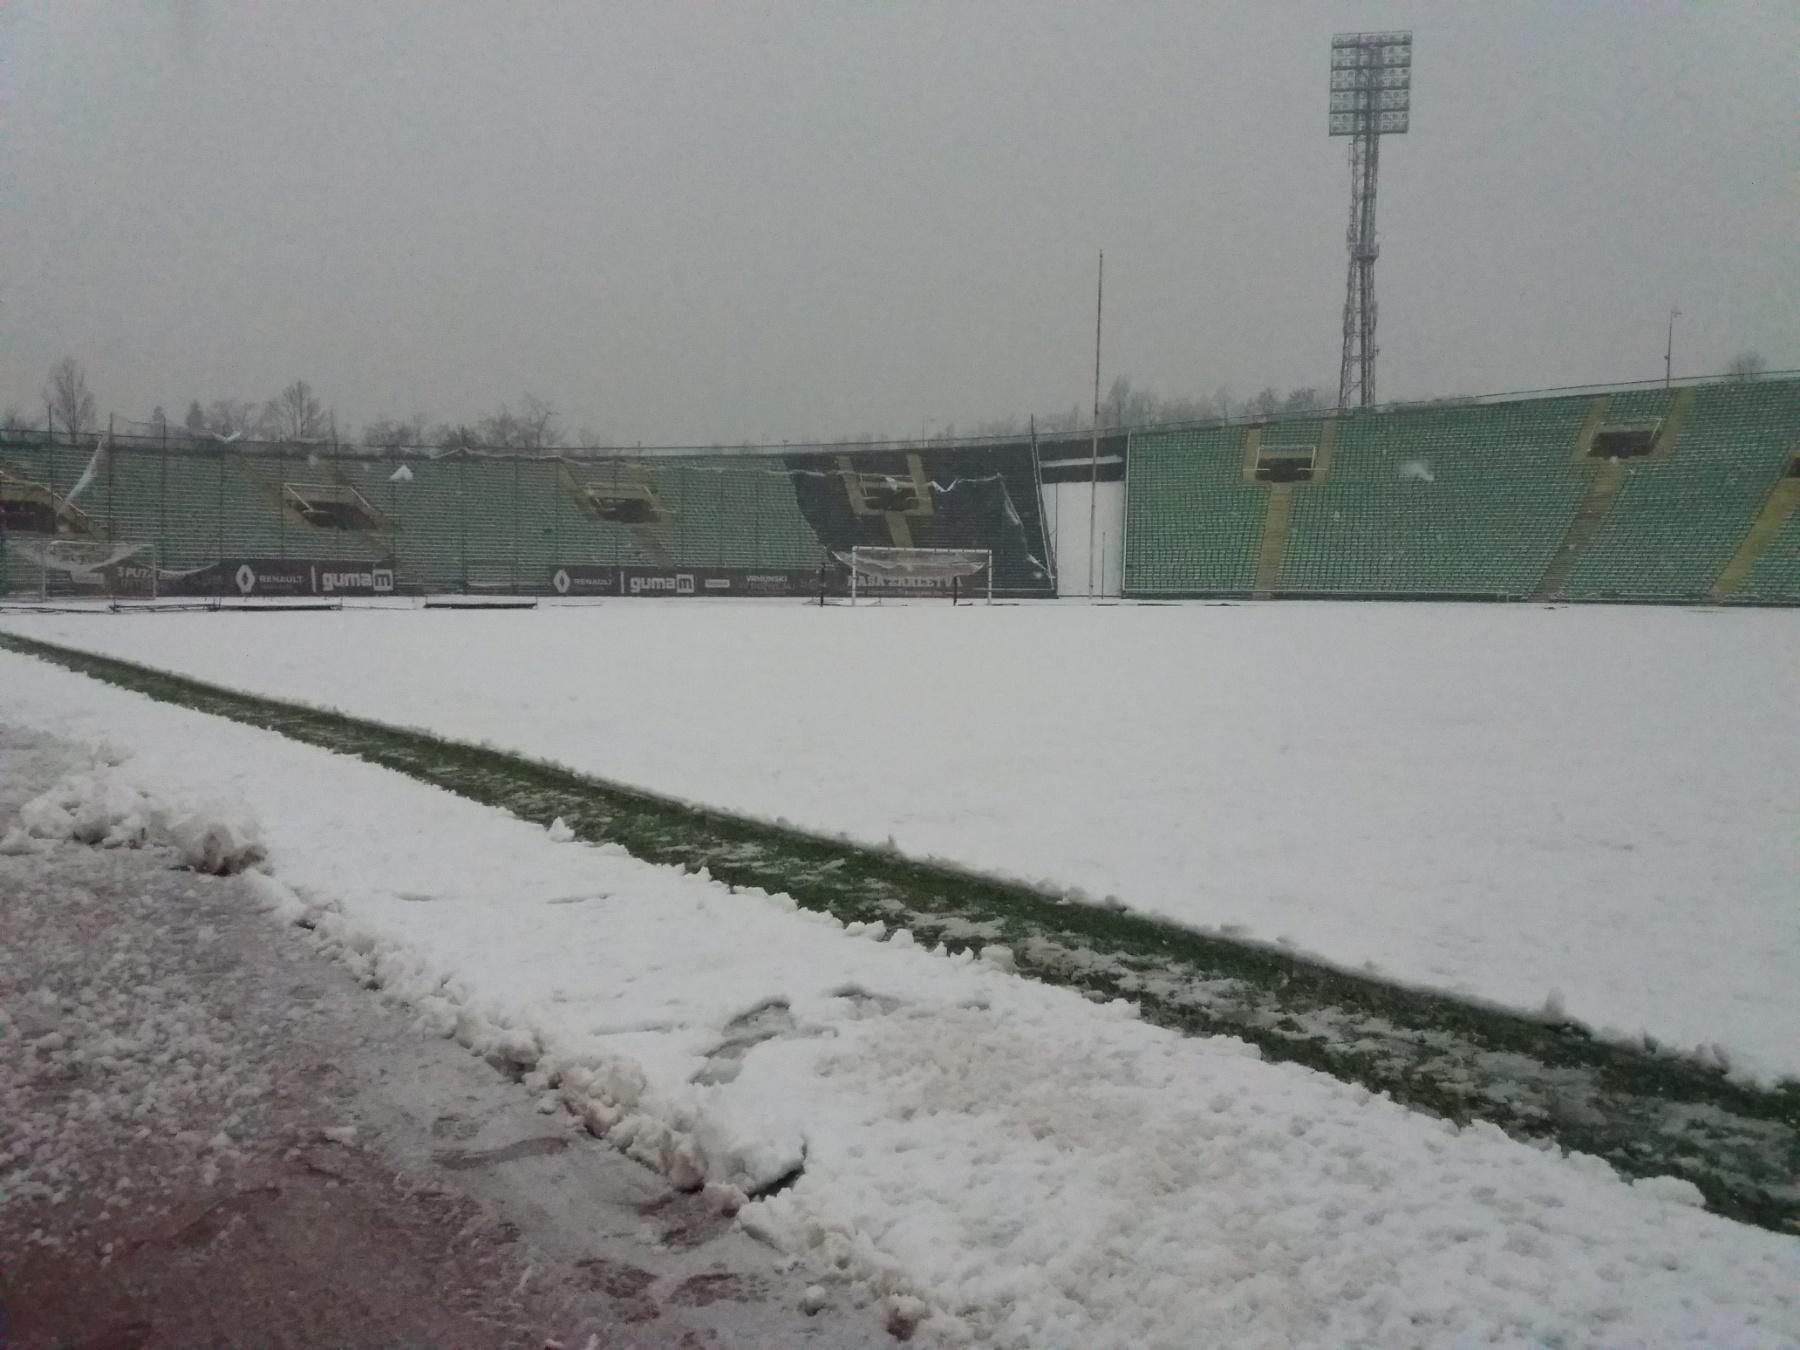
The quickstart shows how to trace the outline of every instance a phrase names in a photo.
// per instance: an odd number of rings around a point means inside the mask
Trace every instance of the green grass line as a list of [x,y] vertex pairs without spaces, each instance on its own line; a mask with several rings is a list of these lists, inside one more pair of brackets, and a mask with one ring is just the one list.
[[1014,949],[1021,973],[1099,998],[1130,997],[1149,1021],[1191,1034],[1229,1034],[1253,1042],[1268,1059],[1302,1064],[1457,1121],[1488,1120],[1520,1138],[1543,1139],[1605,1158],[1626,1175],[1678,1175],[1694,1181],[1718,1212],[1781,1231],[1800,1231],[1800,1082],[1769,1089],[1734,1081],[1716,1067],[1642,1046],[1597,1039],[1576,1024],[1533,1017],[1348,971],[1282,950],[1115,909],[1072,902],[1032,887],[677,800],[496,749],[229,689],[118,659],[0,633],[0,646],[175,705],[230,719],[380,765],[544,826],[560,815],[585,840],[617,843],[643,861],[699,870],[726,884],[787,893],[802,905],[848,921],[878,920],[954,950],[1000,942]]

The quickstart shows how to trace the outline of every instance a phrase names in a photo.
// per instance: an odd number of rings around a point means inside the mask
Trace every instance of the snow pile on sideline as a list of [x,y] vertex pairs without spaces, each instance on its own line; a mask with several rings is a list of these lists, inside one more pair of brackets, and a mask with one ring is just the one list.
[[27,854],[55,841],[68,840],[109,848],[159,846],[171,848],[187,868],[214,875],[235,875],[265,856],[257,824],[241,808],[210,801],[196,806],[173,806],[160,802],[103,762],[98,767],[74,773],[20,808],[18,823],[0,836],[0,854]]
[[1102,1005],[1007,974],[1005,953],[955,958],[922,950],[906,934],[799,911],[788,897],[727,889],[704,876],[639,863],[614,847],[551,842],[547,831],[351,759],[150,701],[0,653],[0,716],[70,737],[128,745],[168,793],[233,792],[265,823],[269,875],[251,872],[247,883],[362,976],[617,1145],[736,1210],[746,1227],[804,1260],[820,1282],[926,1343],[1020,1347],[1337,1346],[1346,1344],[1785,1345],[1800,1339],[1800,1251],[1791,1239],[1726,1222],[1695,1208],[1692,1188],[1666,1179],[1626,1186],[1601,1162],[1518,1145],[1487,1126],[1460,1129],[1294,1066],[1268,1065],[1238,1041],[1189,1039],[1141,1023],[1127,1003]]

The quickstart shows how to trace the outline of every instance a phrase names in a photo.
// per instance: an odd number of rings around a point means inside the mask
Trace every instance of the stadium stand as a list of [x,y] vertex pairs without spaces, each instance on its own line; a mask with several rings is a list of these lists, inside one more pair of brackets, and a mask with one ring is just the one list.
[[1758,554],[1735,585],[1715,598],[1750,602],[1795,603],[1800,596],[1800,508],[1800,475],[1796,475],[1782,484],[1785,510],[1784,517],[1767,538]]
[[94,532],[90,519],[78,506],[56,491],[52,457],[41,446],[8,450],[4,458],[0,458],[0,526],[17,532],[51,536],[62,535],[89,536]]
[[1609,399],[1608,420],[1663,418],[1673,424],[1652,453],[1624,461],[1624,479],[1610,511],[1574,565],[1561,595],[1573,599],[1697,600],[1709,598],[1715,582],[1787,470],[1800,429],[1800,381],[1736,382],[1668,395]]
[[1584,415],[1579,399],[1419,410],[1343,418],[1329,472],[1295,495],[1294,518],[1276,589],[1290,594],[1453,595],[1519,599],[1532,591],[1566,533],[1586,487],[1582,469],[1571,462],[1571,448]]
[[433,459],[422,458],[405,460],[409,478],[388,484],[392,518],[396,521],[397,567],[409,582],[423,589],[463,590],[467,588],[468,556],[463,469],[464,455],[457,453]]
[[[224,452],[158,455],[160,472],[156,476],[159,493],[157,513],[162,566],[185,571],[206,566],[224,556],[223,526],[226,513],[220,508],[226,483]],[[132,456],[126,449],[116,452],[121,460]]]
[[822,545],[799,509],[791,474],[781,461],[759,457],[674,460],[659,465],[655,477],[677,514],[681,526],[679,555],[695,565],[771,568],[806,568],[819,564]]
[[165,484],[168,461],[165,457],[115,452],[111,458],[109,519],[116,538],[127,541],[158,541],[166,535],[164,516]]
[[[475,451],[390,452],[108,436],[52,444],[17,430],[0,437],[0,550],[11,549],[2,586],[15,595],[90,594],[99,579],[78,574],[85,561],[139,549],[172,593],[229,593],[236,571],[250,564],[377,591],[627,593],[623,572],[768,570],[777,595],[798,593],[857,548],[988,549],[998,596],[1055,595],[1042,483],[1126,473],[1125,594],[1135,596],[1446,598],[1800,604],[1800,379],[1785,377],[1460,402],[1109,435],[1100,461],[1074,442],[824,448],[801,452],[526,456]],[[651,578],[643,593],[740,593],[717,575],[679,589]]]
[[[995,550],[997,586],[1026,594],[1052,594],[1034,461],[1029,444],[840,456],[696,455],[530,457],[458,450],[431,455],[119,439],[96,458],[94,445],[8,444],[0,448],[0,508],[15,535],[127,538],[157,546],[164,570],[186,576],[223,560],[390,566],[402,591],[536,591],[566,568],[765,569],[797,577],[863,542],[888,543],[896,532],[927,547],[981,546]],[[92,462],[102,466],[72,502],[66,494]],[[890,478],[910,495],[904,505],[882,499]]]
[[1448,404],[1135,435],[1129,447],[1125,591],[1136,596],[1260,595],[1348,597],[1800,602],[1794,454],[1800,439],[1800,380],[1780,379],[1531,399]]
[[477,592],[515,592],[521,588],[520,558],[519,459],[462,454],[456,466],[462,552],[459,589]]
[[1128,446],[1125,591],[1135,595],[1250,595],[1253,585],[1270,494],[1267,488],[1245,480],[1243,472],[1244,428],[1221,427],[1199,430],[1155,432],[1134,436]]

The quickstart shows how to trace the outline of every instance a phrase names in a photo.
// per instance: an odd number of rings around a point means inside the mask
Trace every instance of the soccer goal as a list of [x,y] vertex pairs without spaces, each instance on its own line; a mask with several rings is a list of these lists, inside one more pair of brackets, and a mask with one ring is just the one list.
[[963,601],[991,603],[993,592],[993,558],[991,550],[857,546],[839,559],[848,565],[850,602],[888,597],[916,597],[948,598],[955,604]]
[[8,540],[11,566],[6,569],[5,587],[12,595],[47,600],[53,598],[115,599],[123,597],[156,599],[161,575],[155,545],[150,543],[59,538],[31,539],[13,536]]

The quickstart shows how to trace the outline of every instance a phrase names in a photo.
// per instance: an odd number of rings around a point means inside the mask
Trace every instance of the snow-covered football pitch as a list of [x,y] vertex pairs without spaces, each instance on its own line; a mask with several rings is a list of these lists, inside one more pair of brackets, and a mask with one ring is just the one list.
[[[310,614],[7,614],[1,631],[560,764],[620,784],[1005,877],[1394,982],[1588,1025],[1602,1043],[1672,1046],[1750,1094],[1800,1072],[1800,744],[1790,712],[1800,673],[1800,616],[1789,612],[1404,605],[881,606],[625,601],[483,615],[376,607]],[[959,958],[921,953],[889,926],[794,910],[775,886],[727,887],[552,832],[365,764],[0,653],[0,715],[101,749],[93,773],[35,816],[42,838],[95,833],[78,821],[189,819],[199,799],[224,796],[265,838],[269,896],[377,984],[491,1056],[510,1057],[613,1140],[669,1171],[749,1196],[746,1224],[943,1337],[1009,1345],[1793,1343],[1800,1333],[1793,1241],[1697,1213],[1687,1183],[1649,1176],[1628,1187],[1603,1163],[1516,1143],[1480,1123],[1459,1129],[1223,1040],[1172,1036],[1134,1011],[1018,980],[977,924]],[[1790,1150],[1794,1124],[1775,1106],[1764,1138]],[[1763,1176],[1763,1193],[1800,1202],[1794,1177]]]
[[7,617],[5,628],[238,688],[519,751],[624,784],[939,858],[1302,951],[1396,979],[1532,1010],[1549,1005],[1598,1029],[1720,1050],[1757,1076],[1800,1075],[1800,663],[1800,613],[1772,611],[1353,604],[816,608],[784,604],[619,602],[492,614],[350,609],[334,613]]

